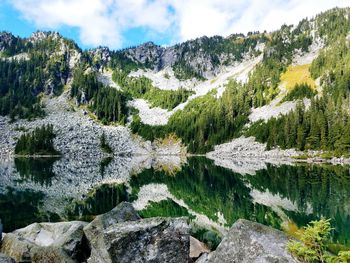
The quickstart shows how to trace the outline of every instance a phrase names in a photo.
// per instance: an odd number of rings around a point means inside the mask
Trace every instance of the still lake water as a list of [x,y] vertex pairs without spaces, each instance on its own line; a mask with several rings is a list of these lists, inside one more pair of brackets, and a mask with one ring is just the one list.
[[109,211],[122,201],[132,201],[143,217],[158,216],[189,216],[193,222],[204,228],[223,233],[239,218],[245,218],[281,229],[285,228],[291,231],[321,217],[331,218],[334,229],[332,235],[333,241],[350,246],[350,174],[348,166],[314,165],[306,164],[277,166],[265,163],[262,168],[248,173],[240,173],[215,165],[213,161],[202,157],[192,157],[183,162],[177,161],[173,164],[167,160],[163,162],[151,160],[135,160],[131,157],[117,157],[113,159],[93,160],[47,159],[14,159],[0,161],[0,216],[6,232],[40,221],[85,220],[89,221],[96,215]]

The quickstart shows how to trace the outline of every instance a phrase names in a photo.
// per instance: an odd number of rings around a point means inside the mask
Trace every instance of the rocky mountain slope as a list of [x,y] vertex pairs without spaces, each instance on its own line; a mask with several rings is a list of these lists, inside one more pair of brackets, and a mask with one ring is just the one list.
[[[83,51],[73,42],[54,32],[37,32],[28,38],[19,38],[7,32],[0,33],[0,84],[0,134],[0,154],[5,155],[13,154],[16,139],[22,134],[44,124],[53,124],[56,133],[55,147],[66,155],[103,155],[99,145],[100,135],[105,132],[114,154],[144,154],[157,153],[159,145],[151,142],[165,140],[174,135],[177,139],[174,147],[167,147],[159,152],[172,154],[183,153],[183,147],[178,146],[180,141],[191,153],[205,153],[213,150],[215,146],[241,136],[252,136],[269,148],[279,147],[283,149],[294,148],[298,150],[323,150],[341,155],[347,152],[350,139],[345,134],[349,121],[348,106],[349,94],[348,90],[350,10],[336,8],[320,14],[311,19],[304,19],[298,25],[290,26],[285,25],[275,32],[254,32],[247,35],[236,34],[226,37],[203,37],[168,47],[162,47],[150,42],[138,46],[116,51],[104,47]],[[271,128],[279,125],[283,128],[276,130]],[[339,110],[342,116],[334,117]],[[263,134],[260,129],[269,131]]]

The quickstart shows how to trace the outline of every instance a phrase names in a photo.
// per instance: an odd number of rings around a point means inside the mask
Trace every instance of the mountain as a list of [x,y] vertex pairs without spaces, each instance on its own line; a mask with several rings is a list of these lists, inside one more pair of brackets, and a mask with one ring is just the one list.
[[166,47],[159,46],[151,42],[117,51],[104,47],[87,50],[80,49],[77,44],[55,32],[37,32],[28,38],[17,37],[8,32],[0,32],[0,142],[2,154],[12,154],[18,136],[44,124],[53,124],[56,135],[54,141],[55,147],[65,154],[104,154],[100,146],[100,136],[105,135],[114,153],[178,153],[184,149],[192,153],[206,153],[213,150],[216,145],[229,143],[216,148],[225,153],[238,150],[235,138],[253,136],[257,142],[265,144],[267,150],[278,148],[283,150],[292,148],[305,153],[322,156],[347,156],[350,149],[350,137],[348,131],[350,127],[349,108],[350,96],[350,8],[336,8],[320,14],[311,19],[303,19],[298,25],[285,25],[273,32],[251,32],[246,35],[234,34],[227,37],[203,37]]

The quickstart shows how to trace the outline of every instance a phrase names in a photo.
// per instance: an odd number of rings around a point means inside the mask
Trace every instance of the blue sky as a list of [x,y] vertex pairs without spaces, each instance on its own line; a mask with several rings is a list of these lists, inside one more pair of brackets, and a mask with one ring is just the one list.
[[21,36],[26,37],[36,30],[50,30],[60,32],[63,36],[73,39],[83,48],[89,48],[101,45],[116,49],[137,45],[147,41],[152,41],[160,45],[168,45],[202,36],[221,35],[225,36],[235,33],[259,30],[266,30],[270,31],[279,28],[283,23],[294,24],[304,17],[310,17],[320,12],[337,6],[344,7],[350,4],[347,0],[212,0],[0,0],[0,31],[5,30]]

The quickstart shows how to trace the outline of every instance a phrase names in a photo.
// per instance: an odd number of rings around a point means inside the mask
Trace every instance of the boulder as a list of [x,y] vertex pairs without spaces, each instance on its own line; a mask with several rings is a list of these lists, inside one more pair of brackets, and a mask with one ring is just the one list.
[[194,259],[198,259],[202,254],[206,253],[206,254],[210,253],[210,249],[203,243],[195,238],[191,236],[190,237],[190,258]]
[[89,224],[84,228],[84,231],[89,240],[97,236],[97,234],[104,230],[121,222],[129,221],[133,221],[141,219],[135,210],[131,203],[125,202],[121,202],[120,204],[110,211],[104,214],[98,216]]
[[[122,222],[108,228],[101,232],[98,239],[90,240],[91,250],[91,256],[88,260],[89,263],[106,262],[110,263],[123,262],[150,262],[187,263],[189,260],[189,229],[186,218],[150,218],[142,220]],[[94,242],[94,240],[104,240],[101,242]]]
[[14,259],[5,255],[0,253],[0,263],[16,263]]
[[108,228],[113,227],[119,223],[127,221],[133,221],[141,219],[130,202],[122,202],[116,207],[110,211],[104,214],[98,216],[89,224],[84,228],[84,232],[89,244],[91,251],[91,256],[90,261],[96,258],[96,260],[92,262],[99,262],[96,261],[98,257],[104,258],[108,258],[108,253],[105,247],[104,233]]
[[210,254],[206,253],[203,253],[196,261],[195,259],[195,263],[207,263],[213,253],[212,251]]
[[187,263],[189,259],[189,227],[185,218],[159,218],[141,219],[136,212],[131,204],[125,202],[120,204],[111,211],[105,214],[98,216],[88,225],[83,229],[88,240],[91,251],[91,255],[87,262],[91,263],[134,262],[174,262],[178,263],[185,262]]
[[213,263],[235,262],[246,263],[258,262],[265,263],[287,263],[289,262],[296,263],[297,261],[293,259],[287,250],[286,245],[289,240],[287,236],[282,232],[261,224],[241,219],[234,224],[220,244],[215,252],[213,252],[208,262]]
[[84,244],[83,229],[88,223],[76,221],[71,222],[53,223],[35,223],[11,233],[6,234],[2,241],[0,252],[12,257],[17,261],[46,262],[75,262],[84,258],[83,252],[84,248]]

